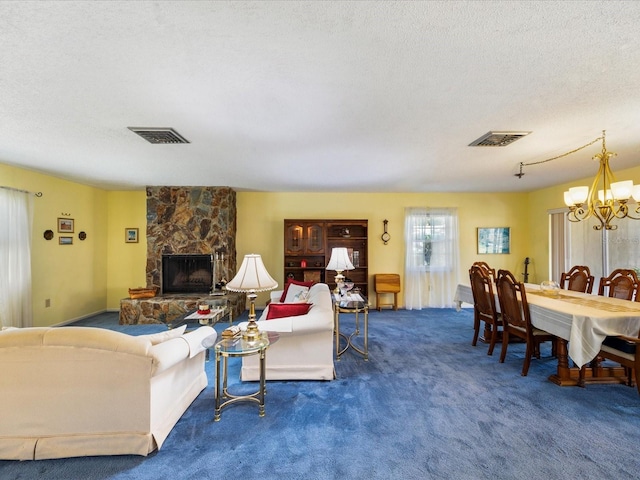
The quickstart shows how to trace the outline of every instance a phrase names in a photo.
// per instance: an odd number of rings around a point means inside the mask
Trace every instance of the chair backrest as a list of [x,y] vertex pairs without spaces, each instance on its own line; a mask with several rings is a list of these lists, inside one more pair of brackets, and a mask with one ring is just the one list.
[[516,280],[512,273],[506,270],[498,270],[496,282],[496,288],[498,296],[503,323],[507,326],[515,326],[526,330],[527,334],[531,334],[532,329],[528,304],[524,284]]
[[492,280],[484,269],[477,265],[473,265],[469,271],[471,288],[474,300],[474,308],[480,320],[496,324],[497,314],[493,289],[493,284]]
[[477,261],[472,264],[472,266],[477,266],[483,269],[489,277],[491,281],[495,282],[496,278],[496,271],[495,269],[490,267],[486,262],[481,261]]
[[626,269],[616,269],[607,277],[603,277],[600,279],[598,295],[628,300],[632,300],[638,289],[638,279],[634,270]]
[[590,273],[590,269],[586,266],[574,266],[567,272],[561,274],[560,287],[564,289],[586,293],[591,293],[593,288],[594,278]]

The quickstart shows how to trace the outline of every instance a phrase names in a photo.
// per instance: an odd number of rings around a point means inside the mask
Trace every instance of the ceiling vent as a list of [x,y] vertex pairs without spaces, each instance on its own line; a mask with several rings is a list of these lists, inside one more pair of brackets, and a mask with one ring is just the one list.
[[152,144],[184,144],[191,143],[172,128],[153,128],[131,127],[127,128],[140,136]]
[[532,132],[495,131],[491,131],[469,144],[469,146],[498,147],[503,147],[509,145],[515,141],[527,135]]

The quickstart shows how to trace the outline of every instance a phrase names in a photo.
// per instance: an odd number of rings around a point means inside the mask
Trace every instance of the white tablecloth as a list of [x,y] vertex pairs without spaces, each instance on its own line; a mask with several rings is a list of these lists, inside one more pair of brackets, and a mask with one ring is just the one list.
[[[598,353],[605,337],[611,335],[622,335],[637,336],[640,329],[640,303],[564,290],[560,290],[559,299],[535,293],[541,290],[538,285],[527,284],[526,288],[532,324],[536,327],[568,341],[568,354],[579,367],[592,360]],[[473,304],[473,298],[470,286],[458,285],[454,299],[459,306],[462,302]],[[496,297],[496,306],[499,310],[499,303]]]

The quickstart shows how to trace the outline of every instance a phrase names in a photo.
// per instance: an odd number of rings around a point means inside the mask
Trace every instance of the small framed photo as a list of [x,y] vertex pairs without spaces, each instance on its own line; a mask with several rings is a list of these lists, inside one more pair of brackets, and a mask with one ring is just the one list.
[[59,218],[57,219],[58,223],[58,232],[61,233],[74,233],[74,219],[66,218]]
[[125,242],[128,243],[138,243],[139,239],[139,229],[137,228],[126,228],[125,231]]
[[478,254],[510,254],[510,227],[499,227],[497,228],[477,228],[477,246]]
[[73,243],[73,237],[69,236],[60,236],[59,239],[59,244],[62,245],[72,245]]

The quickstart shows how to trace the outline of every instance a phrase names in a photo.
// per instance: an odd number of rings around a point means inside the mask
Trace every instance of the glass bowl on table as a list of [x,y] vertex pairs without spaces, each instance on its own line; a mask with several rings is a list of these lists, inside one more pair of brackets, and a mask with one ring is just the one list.
[[550,280],[546,280],[541,283],[540,288],[541,293],[546,296],[553,297],[559,297],[560,293],[560,286],[557,282]]

